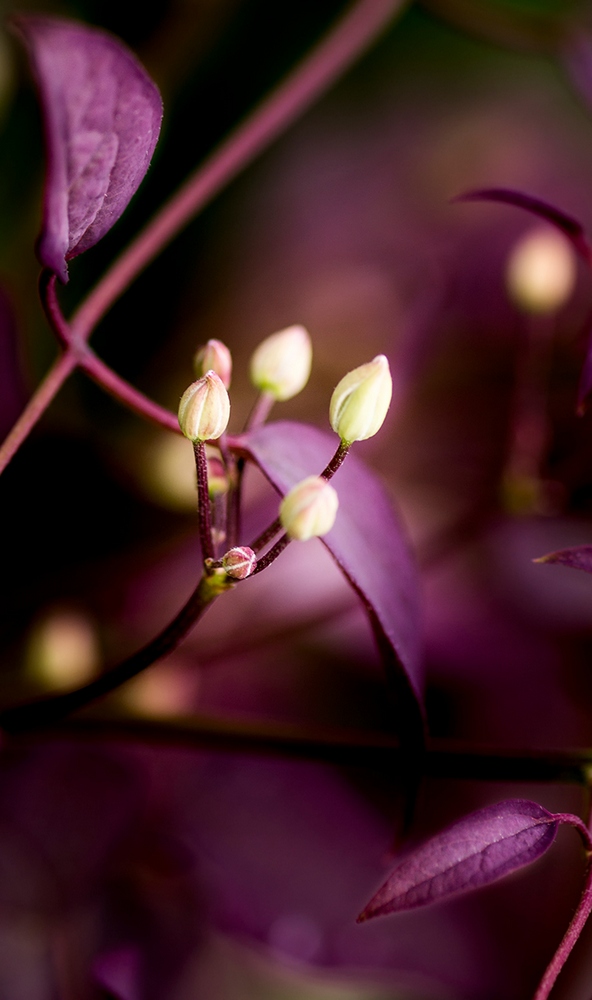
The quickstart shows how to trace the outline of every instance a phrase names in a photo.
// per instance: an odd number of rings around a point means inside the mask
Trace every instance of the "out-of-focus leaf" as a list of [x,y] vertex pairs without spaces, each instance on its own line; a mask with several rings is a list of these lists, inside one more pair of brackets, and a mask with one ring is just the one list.
[[162,104],[158,90],[141,65],[121,41],[103,31],[63,19],[37,16],[19,16],[12,21],[26,44],[38,83],[44,117],[47,152],[47,168],[43,224],[38,244],[40,262],[58,275],[64,283],[68,280],[67,262],[99,241],[121,215],[145,175],[158,138],[162,116]]
[[459,195],[453,201],[485,201],[496,202],[521,208],[539,217],[559,229],[572,244],[577,252],[588,265],[592,267],[592,248],[581,223],[561,210],[538,198],[513,190],[496,188],[473,190]]
[[[402,668],[407,692],[412,693],[414,702],[421,710],[423,686],[421,663],[421,635],[418,575],[402,530],[385,490],[378,478],[351,453],[332,481],[339,495],[340,504],[334,528],[321,539],[365,605],[383,652]],[[321,473],[335,450],[337,438],[308,425],[290,422],[275,422],[237,438],[234,443],[254,461],[277,490],[283,494],[308,475]]]
[[444,900],[463,892],[485,886],[534,861],[543,855],[553,842],[561,820],[537,804],[526,800],[509,800],[472,813],[429,840],[411,853],[398,865],[358,918],[360,922],[372,917],[410,909]]
[[585,572],[592,573],[592,545],[584,545],[553,552],[532,561],[539,563],[549,563],[560,564],[581,570]]

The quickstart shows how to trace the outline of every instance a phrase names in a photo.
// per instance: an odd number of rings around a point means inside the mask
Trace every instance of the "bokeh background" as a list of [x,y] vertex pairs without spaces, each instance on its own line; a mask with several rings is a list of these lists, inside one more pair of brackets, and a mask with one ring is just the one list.
[[[378,42],[324,97],[215,199],[137,280],[103,320],[92,341],[100,356],[139,388],[172,410],[192,377],[191,354],[212,336],[228,343],[234,358],[232,430],[240,430],[253,401],[247,361],[260,339],[292,323],[305,323],[314,341],[314,370],[306,391],[273,414],[327,428],[330,392],[344,372],[382,352],[390,358],[396,393],[386,427],[357,452],[384,478],[421,567],[428,720],[432,736],[508,748],[585,748],[592,737],[592,581],[584,574],[531,561],[551,550],[592,541],[592,417],[576,417],[575,402],[592,310],[592,281],[584,266],[573,261],[574,286],[551,311],[532,312],[508,290],[508,261],[522,238],[540,230],[537,220],[507,206],[451,202],[461,192],[489,185],[527,190],[592,225],[592,7],[567,0],[432,0],[406,6]],[[356,927],[355,918],[391,866],[400,802],[397,774],[365,767],[347,769],[98,738],[83,741],[54,737],[6,747],[0,769],[0,997],[255,1000],[516,1000],[531,996],[576,904],[584,864],[576,837],[567,833],[532,870],[457,902]],[[1,478],[2,598],[0,693],[6,705],[43,690],[79,683],[144,642],[177,611],[194,585],[199,559],[191,449],[183,440],[141,422],[81,375],[73,376]],[[198,711],[231,720],[355,728],[393,734],[393,713],[366,617],[320,544],[293,545],[269,571],[220,601],[180,650],[114,695],[104,710],[171,723]],[[124,217],[103,241],[74,262],[60,300],[69,313],[160,203],[319,37],[343,8],[340,3],[315,0],[286,7],[266,0],[169,0],[141,12],[125,3],[28,3],[26,9],[77,18],[113,31],[135,50],[163,92],[164,129],[149,174]],[[0,41],[0,425],[6,433],[56,353],[37,298],[35,246],[44,180],[41,120],[25,59],[6,23],[24,5],[4,2]],[[517,795],[553,809],[585,811],[585,796],[577,787],[430,779],[420,791],[409,843],[478,806]],[[557,1000],[588,1000],[592,981],[588,934],[556,986]],[[272,516],[274,498],[255,473],[249,478],[247,524]]]

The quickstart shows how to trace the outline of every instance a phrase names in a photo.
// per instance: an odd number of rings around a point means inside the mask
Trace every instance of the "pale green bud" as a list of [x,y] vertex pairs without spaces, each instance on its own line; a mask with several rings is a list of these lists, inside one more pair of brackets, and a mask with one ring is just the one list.
[[203,377],[207,371],[214,371],[220,378],[227,390],[230,386],[232,371],[232,356],[227,346],[219,340],[211,339],[196,352],[193,361],[195,374],[197,378]]
[[222,565],[226,573],[234,579],[241,580],[250,576],[255,570],[257,563],[255,552],[249,546],[241,546],[230,549],[222,558]]
[[284,498],[280,504],[279,515],[282,526],[291,539],[302,541],[327,534],[334,525],[339,502],[337,493],[330,483],[318,476],[311,476],[298,483]]
[[330,404],[330,422],[333,429],[347,446],[356,441],[366,440],[376,434],[384,422],[392,396],[392,381],[388,361],[384,355],[379,355],[369,362],[348,373],[338,384],[333,393]]
[[208,371],[204,376],[190,385],[181,398],[178,414],[179,425],[183,434],[193,442],[218,439],[224,432],[228,424],[230,412],[230,403],[227,391],[220,377],[213,371]]
[[312,347],[309,334],[302,325],[294,325],[276,333],[265,339],[256,349],[251,360],[251,378],[253,383],[259,390],[267,393],[279,402],[293,397],[303,389],[309,378],[312,360]]

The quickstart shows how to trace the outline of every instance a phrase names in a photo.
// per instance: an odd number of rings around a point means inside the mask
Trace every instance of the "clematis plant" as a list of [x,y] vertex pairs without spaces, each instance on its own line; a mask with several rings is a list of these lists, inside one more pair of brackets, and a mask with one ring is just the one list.
[[[213,337],[193,354],[194,382],[178,386],[178,413],[167,410],[123,379],[95,353],[89,338],[122,292],[209,199],[344,71],[404,5],[397,0],[359,0],[287,79],[160,210],[68,317],[62,304],[78,255],[92,250],[119,221],[147,173],[159,138],[163,109],[158,89],[138,60],[118,38],[79,22],[40,15],[16,16],[12,26],[26,48],[42,107],[46,154],[46,176],[37,252],[42,271],[39,286],[42,306],[61,353],[28,404],[18,384],[5,389],[10,419],[23,407],[0,450],[0,471],[8,465],[67,378],[79,369],[133,413],[182,439],[188,464],[195,463],[198,559],[192,569],[192,593],[172,619],[138,650],[66,692],[22,700],[0,710],[0,726],[7,758],[23,737],[90,733],[105,720],[73,716],[174,652],[215,603],[231,602],[254,586],[254,578],[279,579],[293,549],[318,537],[367,615],[392,694],[388,734],[290,733],[200,721],[193,731],[155,726],[156,738],[195,738],[199,746],[300,755],[343,764],[395,765],[404,791],[407,826],[425,775],[507,777],[507,760],[488,752],[467,753],[426,739],[425,666],[418,566],[385,484],[363,461],[363,444],[381,431],[394,394],[390,366],[384,353],[369,359],[362,344],[353,369],[343,375],[327,402],[327,422],[322,428],[297,420],[269,420],[275,405],[295,398],[315,376],[312,339],[303,324],[292,324],[265,337],[241,369],[222,340]],[[553,812],[532,801],[516,797],[471,812],[416,846],[404,845],[390,875],[361,912],[359,924],[444,902],[498,881],[542,859],[554,843],[560,826],[576,828],[587,857],[581,902],[537,990],[535,1000],[547,998],[592,909],[592,841],[588,825],[573,812]],[[263,922],[239,857],[237,871],[214,853],[225,808],[233,818],[225,835],[235,835],[241,781],[230,792],[205,775],[200,791],[206,807],[195,826],[205,860],[233,887],[215,899],[220,925]],[[464,195],[464,200],[484,199],[527,209],[558,229],[588,266],[592,264],[592,246],[579,222],[535,197],[489,188]],[[93,978],[111,996],[167,996],[166,974],[151,980],[149,945],[142,990],[111,983],[112,971],[134,966],[137,944],[126,942],[124,949],[97,960]],[[319,776],[317,802],[335,803],[336,824],[360,855],[375,833],[342,790]],[[569,777],[586,785],[591,759],[585,754],[514,760],[513,779]],[[105,794],[104,815],[115,813],[124,853],[136,859],[139,818],[130,816],[131,776],[117,774],[119,795]],[[245,486],[246,467],[257,468],[275,493],[275,509],[262,530],[251,532]],[[512,294],[535,314],[558,306],[564,281],[551,288],[548,278],[525,295],[520,260]],[[315,953],[315,929],[298,920],[274,926],[275,941],[297,938],[304,954]],[[558,551],[539,560],[592,571],[591,545]],[[246,383],[249,375],[255,400],[243,427],[235,426],[230,394]],[[171,849],[154,815],[154,856],[175,857],[174,877],[187,875],[179,845]],[[106,738],[142,736],[126,719],[107,718]],[[585,363],[577,404],[582,411],[592,390],[592,348]],[[372,891],[366,868],[347,898]],[[316,876],[315,885],[338,906],[340,893]],[[166,926],[168,935],[182,951],[182,935]],[[0,298],[0,322],[13,323]],[[205,909],[191,898],[191,920]],[[294,589],[300,584],[287,568],[283,576]],[[350,912],[352,934],[365,935]],[[117,851],[108,876],[117,882]],[[301,584],[305,589],[315,572],[304,570]],[[290,794],[301,812],[297,787]],[[339,840],[337,859],[348,854]],[[300,837],[305,846],[314,825]],[[265,618],[265,601],[256,615]]]

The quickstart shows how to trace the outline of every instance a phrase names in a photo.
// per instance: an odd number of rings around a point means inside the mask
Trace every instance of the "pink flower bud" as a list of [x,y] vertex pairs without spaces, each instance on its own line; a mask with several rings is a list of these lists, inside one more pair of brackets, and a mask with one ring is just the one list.
[[211,339],[195,353],[193,361],[195,374],[197,378],[203,377],[207,371],[214,371],[220,378],[227,390],[230,386],[232,370],[232,358],[228,347],[222,342],[216,339]]
[[241,580],[245,579],[253,573],[257,564],[257,560],[254,551],[248,546],[231,548],[222,558],[222,565],[227,575],[234,579]]
[[313,537],[321,536],[329,532],[334,524],[339,503],[338,496],[334,488],[323,477],[311,476],[298,483],[284,498],[280,505],[279,514],[282,526],[291,539],[305,541]]

